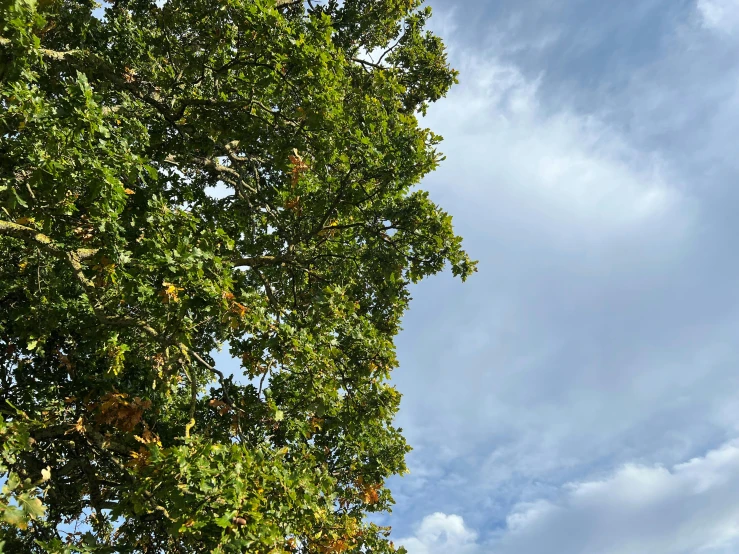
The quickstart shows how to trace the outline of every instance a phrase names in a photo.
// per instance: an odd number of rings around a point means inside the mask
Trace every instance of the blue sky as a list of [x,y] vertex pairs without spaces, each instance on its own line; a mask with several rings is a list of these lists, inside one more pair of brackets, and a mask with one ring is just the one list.
[[612,3],[580,0],[433,0],[435,29],[447,39],[453,64],[461,71],[461,85],[428,113],[427,125],[444,136],[445,164],[423,184],[451,214],[472,255],[480,260],[480,272],[464,285],[445,274],[418,285],[398,343],[401,365],[393,377],[405,397],[398,420],[415,449],[409,458],[411,474],[391,482],[398,503],[390,519],[396,539],[413,554],[649,554],[727,553],[739,551],[739,267],[738,259],[739,153],[735,132],[739,127],[739,0],[626,0]]

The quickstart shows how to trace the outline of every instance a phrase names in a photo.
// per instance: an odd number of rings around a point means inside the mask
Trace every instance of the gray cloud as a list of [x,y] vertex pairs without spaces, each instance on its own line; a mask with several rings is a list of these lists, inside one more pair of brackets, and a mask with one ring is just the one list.
[[490,549],[497,554],[532,554],[542,552],[542,544],[551,552],[617,554],[627,554],[635,552],[651,552],[663,554],[722,553],[736,552],[739,547],[739,504],[736,500],[739,489],[739,446],[732,442],[705,455],[669,469],[661,466],[626,465],[611,475],[600,480],[573,483],[565,486],[561,497],[554,501],[543,501],[519,506],[507,519],[507,531],[501,540]]
[[[429,126],[444,135],[448,161],[427,182],[435,198],[451,212],[472,253],[481,260],[480,273],[464,286],[444,277],[419,285],[400,342],[401,367],[395,378],[405,397],[400,420],[416,450],[410,457],[412,476],[394,481],[400,534],[411,535],[410,523],[435,510],[459,514],[484,537],[504,525],[512,506],[522,502],[549,502],[558,497],[562,483],[581,480],[625,463],[674,465],[736,436],[739,407],[736,400],[739,326],[738,268],[731,239],[735,232],[730,178],[736,175],[731,157],[708,173],[705,153],[730,148],[723,135],[739,120],[722,89],[739,76],[735,67],[689,102],[680,96],[679,55],[697,68],[695,49],[711,60],[701,41],[706,32],[695,4],[673,38],[683,46],[661,62],[649,58],[622,95],[613,95],[613,104],[592,111],[573,94],[572,102],[553,107],[548,96],[551,73],[526,71],[512,58],[495,50],[469,48],[464,41],[452,41],[453,60],[462,71],[462,84],[429,115]],[[712,98],[723,99],[711,109],[718,116],[692,128],[704,140],[699,149],[689,140],[661,141],[645,131],[654,117],[655,127],[689,133],[690,110],[706,109]],[[458,18],[443,21],[444,28],[460,31]],[[629,112],[641,116],[640,126],[626,124]],[[661,94],[667,104],[647,109]]]
[[703,456],[671,467],[629,464],[598,480],[575,482],[564,485],[553,499],[527,502],[516,505],[506,518],[505,527],[485,542],[479,540],[477,534],[466,525],[462,517],[438,513],[425,517],[412,537],[398,540],[413,554],[433,554],[450,552],[472,554],[540,554],[544,552],[565,552],[569,554],[628,554],[646,552],[664,554],[729,554],[739,549],[739,504],[736,500],[739,489],[739,443],[727,443]]
[[697,7],[699,13],[706,28],[719,31],[719,32],[731,34],[739,30],[739,2],[736,0],[698,0]]

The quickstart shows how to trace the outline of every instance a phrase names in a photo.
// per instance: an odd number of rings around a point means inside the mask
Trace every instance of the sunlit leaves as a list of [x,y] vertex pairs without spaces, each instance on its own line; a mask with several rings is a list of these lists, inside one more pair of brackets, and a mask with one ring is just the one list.
[[0,443],[3,447],[0,451],[0,474],[6,475],[6,480],[0,489],[0,521],[20,530],[26,530],[30,523],[38,520],[44,516],[46,508],[36,494],[36,488],[50,478],[49,467],[42,469],[40,475],[36,476],[36,482],[30,478],[24,478],[16,472],[8,470],[16,463],[18,456],[32,447],[32,442],[29,436],[27,424],[20,421],[7,423],[0,415]]
[[[475,270],[446,214],[415,186],[439,164],[438,137],[420,126],[416,113],[444,95],[455,79],[440,40],[424,28],[429,15],[416,0],[358,0],[314,3],[232,0],[121,1],[106,5],[104,19],[93,15],[91,1],[17,2],[0,3],[0,401],[0,473],[9,479],[0,502],[0,529],[7,537],[5,550],[35,552],[394,552],[386,530],[366,522],[367,512],[388,510],[392,504],[386,478],[405,471],[406,440],[392,424],[401,394],[387,383],[396,361],[393,341],[410,298],[408,285],[449,266],[464,279]],[[210,357],[214,350],[227,348],[244,374],[231,376]],[[63,539],[56,529],[66,521],[86,528]]]

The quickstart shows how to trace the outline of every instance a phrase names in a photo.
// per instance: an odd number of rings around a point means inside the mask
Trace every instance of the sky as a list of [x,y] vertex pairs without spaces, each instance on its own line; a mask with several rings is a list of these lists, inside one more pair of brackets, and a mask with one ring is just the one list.
[[393,379],[404,396],[398,420],[414,450],[409,457],[410,475],[390,481],[397,505],[385,522],[393,526],[393,539],[414,554],[726,554],[739,552],[739,265],[735,237],[739,236],[739,152],[736,138],[739,125],[739,0],[463,0],[432,0],[434,29],[447,40],[452,65],[460,70],[460,84],[431,110],[423,123],[444,136],[445,163],[422,184],[451,215],[471,255],[480,260],[479,272],[464,284],[445,274],[418,284],[398,342],[400,364]]

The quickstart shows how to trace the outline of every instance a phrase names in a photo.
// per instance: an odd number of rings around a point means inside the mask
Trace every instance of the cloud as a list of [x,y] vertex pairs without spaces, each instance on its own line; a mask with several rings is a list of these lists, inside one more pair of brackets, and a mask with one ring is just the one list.
[[466,527],[463,518],[457,515],[447,515],[443,513],[435,513],[425,517],[417,529],[413,537],[397,539],[395,543],[405,546],[409,554],[472,554],[478,551],[477,534]]
[[723,33],[731,34],[739,30],[739,0],[698,0],[697,5],[697,9],[702,19],[702,23],[706,28]]
[[443,105],[432,111],[429,120],[431,128],[441,129],[447,140],[444,145],[451,159],[431,181],[450,180],[450,173],[454,173],[456,186],[452,193],[475,193],[486,196],[495,195],[523,210],[506,216],[520,219],[537,210],[535,222],[538,226],[549,224],[549,230],[570,230],[588,227],[592,233],[616,232],[667,214],[682,199],[658,153],[645,153],[631,147],[623,136],[593,115],[578,113],[564,105],[552,114],[541,105],[540,84],[546,75],[527,79],[515,65],[476,54],[459,55],[462,84]]
[[[560,494],[560,484],[630,463],[648,467],[657,462],[670,466],[736,436],[739,404],[733,397],[739,383],[735,370],[739,355],[739,265],[729,238],[738,232],[732,198],[734,157],[708,158],[706,152],[724,152],[733,142],[726,140],[739,119],[738,101],[714,90],[736,81],[736,70],[697,89],[693,76],[709,70],[710,52],[684,45],[664,66],[642,67],[630,93],[589,112],[573,102],[550,102],[547,71],[532,73],[493,51],[451,44],[452,64],[461,70],[461,83],[445,101],[433,107],[425,124],[445,137],[442,148],[449,158],[423,183],[451,214],[472,255],[480,260],[480,272],[463,285],[443,276],[414,288],[414,300],[399,341],[400,368],[393,377],[404,395],[399,421],[415,450],[410,456],[411,476],[392,482],[397,501],[394,522],[419,521],[429,509],[461,515],[469,527],[482,530],[504,525],[512,506],[526,501],[541,509]],[[692,111],[712,107],[715,117],[700,118]],[[681,69],[678,55],[690,56],[690,66]],[[411,536],[401,522],[399,533]]]
[[[633,389],[646,388],[653,351],[644,342],[644,325],[658,329],[667,299],[655,288],[681,264],[694,220],[693,206],[658,153],[635,151],[621,135],[593,115],[579,113],[564,106],[553,114],[542,107],[539,83],[545,76],[529,80],[514,65],[477,55],[460,57],[462,84],[429,118],[429,126],[444,135],[448,159],[427,183],[435,196],[452,214],[473,255],[481,259],[480,273],[463,286],[443,281],[420,285],[407,321],[409,332],[400,338],[401,369],[396,378],[406,395],[402,420],[419,450],[413,459],[419,472],[434,472],[430,467],[488,450],[473,470],[486,472],[486,487],[506,481],[514,471],[533,476],[591,455],[594,440],[623,433],[654,409],[650,399],[631,407]],[[669,371],[662,360],[650,375]],[[658,309],[642,319],[643,310]]]
[[566,552],[570,554],[630,554],[636,552],[648,552],[657,554],[730,553],[739,550],[739,505],[736,501],[739,490],[739,442],[733,442],[711,451],[706,455],[672,467],[629,464],[601,480],[574,483],[564,486],[561,497],[554,500],[519,505],[507,518],[507,530],[491,549],[494,554],[539,554],[544,544],[548,552]]
[[544,552],[575,554],[629,554],[647,552],[657,554],[730,554],[739,550],[739,505],[736,501],[739,490],[739,441],[733,441],[687,462],[672,466],[627,464],[601,479],[575,482],[563,485],[551,499],[518,503],[508,515],[501,529],[481,537],[467,526],[462,516],[437,513],[425,517],[412,537],[398,540],[412,554],[438,554],[450,552],[468,554],[540,554]]

